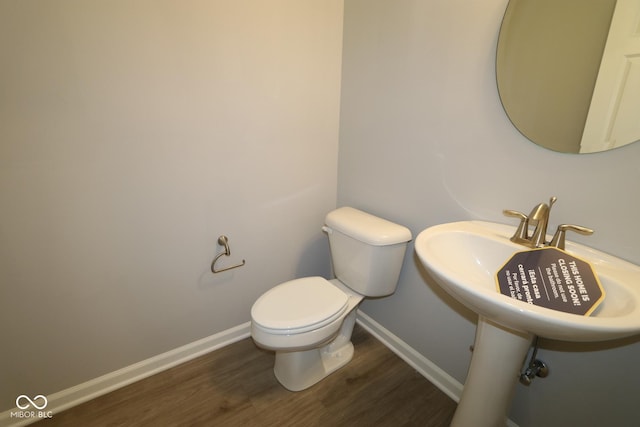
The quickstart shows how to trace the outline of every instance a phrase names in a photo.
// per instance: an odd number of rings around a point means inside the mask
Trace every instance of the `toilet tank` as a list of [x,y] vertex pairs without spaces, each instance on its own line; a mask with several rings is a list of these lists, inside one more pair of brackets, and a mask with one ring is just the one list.
[[328,234],[334,273],[340,281],[358,293],[365,296],[374,297],[390,295],[395,291],[406,250],[407,244],[412,238],[410,230],[405,227],[356,209],[349,207],[342,207],[327,214],[324,229]]

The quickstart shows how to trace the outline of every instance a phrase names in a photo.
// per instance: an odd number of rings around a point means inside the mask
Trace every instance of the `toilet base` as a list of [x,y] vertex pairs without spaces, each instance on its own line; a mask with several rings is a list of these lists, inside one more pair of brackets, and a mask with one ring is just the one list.
[[354,352],[354,347],[352,343],[348,341],[336,349],[334,344],[330,344],[323,347],[304,351],[288,352],[277,352],[275,359],[274,373],[278,381],[286,388],[291,391],[300,391],[310,387],[345,365],[352,359]]
[[357,315],[357,304],[344,319],[339,333],[332,341],[325,345],[320,347],[302,351],[276,351],[274,373],[279,382],[290,391],[300,391],[310,387],[345,365],[353,358],[354,348],[351,338]]

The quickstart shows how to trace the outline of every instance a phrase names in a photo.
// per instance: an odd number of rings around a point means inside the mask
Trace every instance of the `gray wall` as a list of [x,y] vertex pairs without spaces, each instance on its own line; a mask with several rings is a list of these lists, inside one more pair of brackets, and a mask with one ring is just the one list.
[[[346,0],[339,164],[338,204],[359,207],[409,226],[414,234],[431,225],[463,219],[479,219],[510,223],[501,213],[505,208],[527,211],[553,194],[559,198],[551,214],[552,227],[564,221],[594,227],[596,234],[579,240],[637,263],[640,259],[640,227],[636,224],[640,202],[636,183],[640,182],[640,144],[635,144],[610,152],[592,155],[567,155],[545,150],[527,141],[511,126],[499,102],[494,75],[495,44],[507,0],[395,0]],[[640,345],[634,339],[607,344],[567,344],[545,341],[538,357],[550,364],[550,377],[536,380],[530,388],[519,386],[510,417],[522,426],[637,426],[637,397],[640,393]],[[389,298],[364,302],[362,309],[462,383],[465,377],[474,335],[475,315],[445,296],[418,265],[415,258],[408,257],[396,295]]]
[[[50,394],[248,321],[251,304],[265,289],[297,276],[329,273],[328,248],[320,229],[326,211],[335,209],[343,1],[333,0],[135,1],[32,1],[0,1],[0,287],[0,411],[14,407],[17,395]],[[229,236],[233,256],[222,265],[247,259],[244,268],[216,275],[208,271],[221,233]]]
[[[51,393],[248,321],[251,303],[269,287],[293,277],[328,273],[328,251],[319,227],[326,212],[338,204],[359,207],[409,226],[415,234],[433,224],[471,218],[509,222],[500,215],[503,208],[525,210],[555,194],[560,199],[553,209],[552,223],[573,222],[595,228],[598,234],[579,240],[640,263],[640,230],[637,226],[640,144],[597,155],[563,155],[542,149],[526,141],[510,124],[498,101],[493,67],[498,28],[507,1],[421,0],[346,0],[339,161],[337,168],[342,1],[297,0],[188,2],[184,1],[0,2],[0,243],[0,410],[12,407],[17,394]],[[551,375],[527,388],[519,386],[511,417],[522,426],[636,425],[640,349],[636,340],[605,345],[571,345],[546,341],[539,356],[551,365]],[[444,295],[424,274],[409,251],[397,294],[363,304],[364,310],[458,380],[464,382],[476,317]],[[219,234],[229,235],[234,256],[248,260],[244,268],[214,277],[208,271]]]

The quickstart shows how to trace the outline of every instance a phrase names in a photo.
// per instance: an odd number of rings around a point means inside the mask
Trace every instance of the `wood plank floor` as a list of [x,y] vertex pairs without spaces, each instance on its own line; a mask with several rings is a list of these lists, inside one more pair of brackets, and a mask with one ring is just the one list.
[[355,356],[349,364],[309,389],[295,393],[285,390],[276,380],[273,373],[274,354],[256,347],[250,338],[241,341],[135,383],[38,422],[33,426],[127,426],[279,426],[366,426],[406,426],[439,427],[448,426],[457,404],[434,386],[358,325],[355,326],[353,337]]

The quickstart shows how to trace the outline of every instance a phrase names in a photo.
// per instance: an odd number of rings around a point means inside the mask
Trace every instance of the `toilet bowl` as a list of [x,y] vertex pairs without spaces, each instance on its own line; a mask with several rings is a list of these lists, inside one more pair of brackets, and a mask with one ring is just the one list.
[[252,337],[263,348],[273,350],[287,349],[292,352],[320,346],[336,337],[346,316],[355,309],[363,297],[347,289],[336,279],[329,281],[321,277],[307,277],[286,282],[275,287],[264,294],[256,301],[251,310],[252,324]]
[[309,387],[349,362],[355,351],[350,340],[356,317],[356,310],[363,297],[346,288],[336,279],[329,281],[320,277],[308,277],[289,281],[277,286],[261,296],[254,305],[251,312],[252,319],[251,334],[257,345],[263,348],[276,351],[274,373],[279,382],[288,390],[299,391]]
[[316,276],[296,279],[277,285],[258,298],[251,309],[251,336],[258,346],[276,352],[274,370],[275,376],[284,387],[292,391],[300,391],[313,385],[349,362],[354,353],[351,337],[356,318],[358,305],[367,296],[387,296],[395,291],[407,244],[411,239],[411,233],[407,228],[358,210],[346,207],[329,212],[323,229],[328,235],[336,278],[331,280]]

